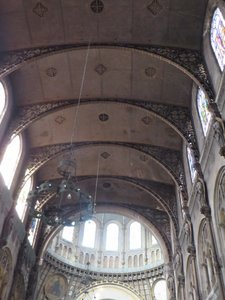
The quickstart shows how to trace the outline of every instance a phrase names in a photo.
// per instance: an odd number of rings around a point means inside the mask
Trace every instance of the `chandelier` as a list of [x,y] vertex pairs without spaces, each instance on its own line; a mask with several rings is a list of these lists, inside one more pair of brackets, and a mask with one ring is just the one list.
[[[84,82],[90,48],[90,42],[89,40],[84,66],[78,101],[74,116],[74,120],[72,128],[71,139],[71,154],[69,158],[65,158],[60,161],[57,169],[58,173],[62,178],[61,182],[58,184],[48,181],[42,183],[29,193],[28,198],[28,202],[30,209],[30,216],[34,218],[39,219],[44,223],[51,226],[63,225],[66,226],[75,226],[79,222],[83,222],[91,218],[95,211],[96,196],[97,190],[99,167],[99,158],[98,160],[98,164],[94,200],[91,195],[81,191],[77,184],[76,177],[76,164],[72,147],[72,143],[76,135],[77,128],[78,114]],[[64,203],[69,200],[73,201],[78,204],[80,213],[78,217],[71,217],[71,211],[66,211]],[[59,201],[54,205],[43,205],[45,199],[49,197],[49,195],[53,196]],[[75,203],[72,203],[74,208]]]
[[[75,226],[79,222],[84,222],[87,220],[91,219],[95,211],[95,202],[92,196],[87,193],[81,191],[81,190],[78,186],[75,175],[76,168],[76,164],[74,160],[66,158],[60,161],[57,170],[58,174],[62,176],[62,180],[58,183],[47,181],[43,182],[33,190],[29,192],[28,199],[27,199],[30,209],[30,216],[33,218],[39,219],[47,225],[54,226],[58,225],[71,226]],[[71,213],[71,208],[69,212],[64,206],[65,201],[71,201],[74,207],[76,203],[77,210],[81,212],[77,215],[72,217],[67,213]],[[54,198],[58,202],[56,204],[48,205],[44,205],[41,207],[43,202],[49,195]]]

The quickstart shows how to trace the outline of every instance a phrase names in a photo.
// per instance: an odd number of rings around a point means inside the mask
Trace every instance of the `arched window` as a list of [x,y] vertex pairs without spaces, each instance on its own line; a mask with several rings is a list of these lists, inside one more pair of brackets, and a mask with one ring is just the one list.
[[210,36],[211,40],[211,45],[212,47],[221,71],[223,71],[225,63],[225,21],[219,8],[217,8],[214,13],[213,16],[211,26]]
[[6,101],[6,96],[4,87],[1,81],[0,82],[0,122],[2,119],[5,111]]
[[159,282],[158,280],[154,286],[154,296],[155,298],[153,299],[160,300],[166,300],[167,298],[167,290],[166,281],[164,280],[159,280]]
[[18,164],[20,158],[21,152],[21,147],[22,145],[20,136],[16,135],[16,136],[12,138],[6,149],[2,160],[0,166],[0,171],[3,177],[5,183],[8,188],[10,189],[14,175],[15,175],[16,168]]
[[35,218],[33,218],[31,222],[31,226],[29,230],[29,232],[28,239],[32,247],[33,245],[34,247],[34,243],[37,232],[38,226],[40,222],[41,221]]
[[141,227],[140,223],[136,222],[133,222],[130,226],[130,249],[140,249],[141,247]]
[[[28,194],[32,187],[32,177],[29,177],[24,185],[21,190],[17,200],[17,204],[15,208],[16,208],[17,213],[20,219],[23,220],[25,215],[26,209],[26,201]],[[25,176],[28,175],[28,169],[25,174]]]
[[62,233],[62,238],[67,241],[71,242],[73,241],[73,237],[74,227],[70,226],[64,226]]
[[204,134],[205,137],[209,126],[209,125],[211,118],[211,114],[208,109],[208,102],[206,98],[205,94],[202,89],[199,88],[198,90],[197,97],[197,106],[200,119]]
[[152,235],[152,245],[157,245],[158,242],[157,242],[156,238]]
[[195,161],[193,153],[191,149],[189,148],[191,147],[187,147],[187,154],[189,166],[190,173],[191,175],[191,179],[193,183],[196,173],[196,171],[194,167]]
[[85,222],[84,227],[84,232],[83,237],[82,246],[90,248],[94,248],[95,244],[96,227],[96,223],[92,220],[89,220]]
[[117,251],[118,249],[119,230],[118,224],[112,223],[107,226],[106,235],[106,250],[113,251]]

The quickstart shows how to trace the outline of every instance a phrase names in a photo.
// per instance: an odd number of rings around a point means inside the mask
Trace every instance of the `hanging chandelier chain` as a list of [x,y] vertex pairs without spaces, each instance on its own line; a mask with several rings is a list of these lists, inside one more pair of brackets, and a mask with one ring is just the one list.
[[98,153],[98,159],[97,170],[96,175],[95,190],[94,198],[93,202],[94,200],[93,204],[94,212],[95,214],[96,203],[97,193],[98,183],[99,177],[100,161],[100,153]]
[[78,100],[77,107],[76,105],[74,120],[72,129],[71,140],[71,150],[72,158],[74,155],[74,150],[72,150],[73,139],[75,138],[77,131],[77,124],[78,114],[80,106],[81,98],[83,90],[85,78],[87,67],[88,59],[90,50],[91,40],[89,40],[88,47],[86,53],[85,62],[82,77],[81,83]]

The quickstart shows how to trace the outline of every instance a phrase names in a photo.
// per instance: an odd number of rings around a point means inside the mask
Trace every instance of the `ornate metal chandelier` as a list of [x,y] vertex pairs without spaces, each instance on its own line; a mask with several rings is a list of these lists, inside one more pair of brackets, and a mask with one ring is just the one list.
[[[62,176],[62,180],[58,184],[54,182],[46,181],[41,184],[29,193],[27,201],[28,201],[30,209],[30,215],[31,217],[39,219],[44,223],[51,226],[61,225],[68,226],[75,226],[79,222],[83,222],[91,218],[94,213],[95,209],[95,204],[92,196],[88,194],[81,191],[77,184],[75,174],[76,168],[76,164],[74,160],[70,159],[63,159],[59,164],[57,169],[58,173]],[[75,201],[76,198],[76,208],[80,211],[79,215],[71,217],[71,215],[63,207],[64,202],[70,200]],[[56,204],[43,206],[41,204],[45,201],[43,200],[50,195],[58,200]]]

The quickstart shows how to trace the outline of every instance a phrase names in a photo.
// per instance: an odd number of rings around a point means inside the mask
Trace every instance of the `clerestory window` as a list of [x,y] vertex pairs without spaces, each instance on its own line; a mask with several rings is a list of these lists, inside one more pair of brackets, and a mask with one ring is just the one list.
[[64,226],[62,233],[62,238],[67,241],[70,242],[74,241],[73,240],[73,237],[74,227],[70,226]]
[[197,104],[198,112],[202,127],[204,135],[205,136],[206,136],[209,126],[211,118],[211,114],[208,108],[208,101],[203,90],[199,88],[198,90],[197,97]]
[[210,34],[211,45],[216,58],[220,68],[222,72],[223,71],[225,63],[225,21],[221,12],[219,8],[217,8],[214,13],[212,18]]
[[93,220],[89,220],[85,222],[84,227],[84,232],[83,237],[82,246],[90,248],[94,248],[95,244],[96,228],[96,224]]
[[133,222],[130,226],[130,249],[132,250],[136,249],[140,249],[141,247],[141,224],[137,222]]
[[114,223],[110,223],[107,227],[106,232],[106,250],[111,251],[118,251],[118,247],[119,233],[119,227],[118,225]]
[[[26,202],[28,194],[30,191],[32,187],[32,177],[29,177],[22,188],[19,194],[17,201],[16,208],[15,206],[18,215],[21,220],[23,220],[25,215],[27,206],[27,202]],[[28,171],[29,173],[28,169],[25,174],[25,176],[28,175]]]
[[17,134],[16,136],[12,138],[6,149],[2,160],[0,166],[0,172],[8,189],[10,189],[18,164],[21,155],[22,145],[21,137]]

